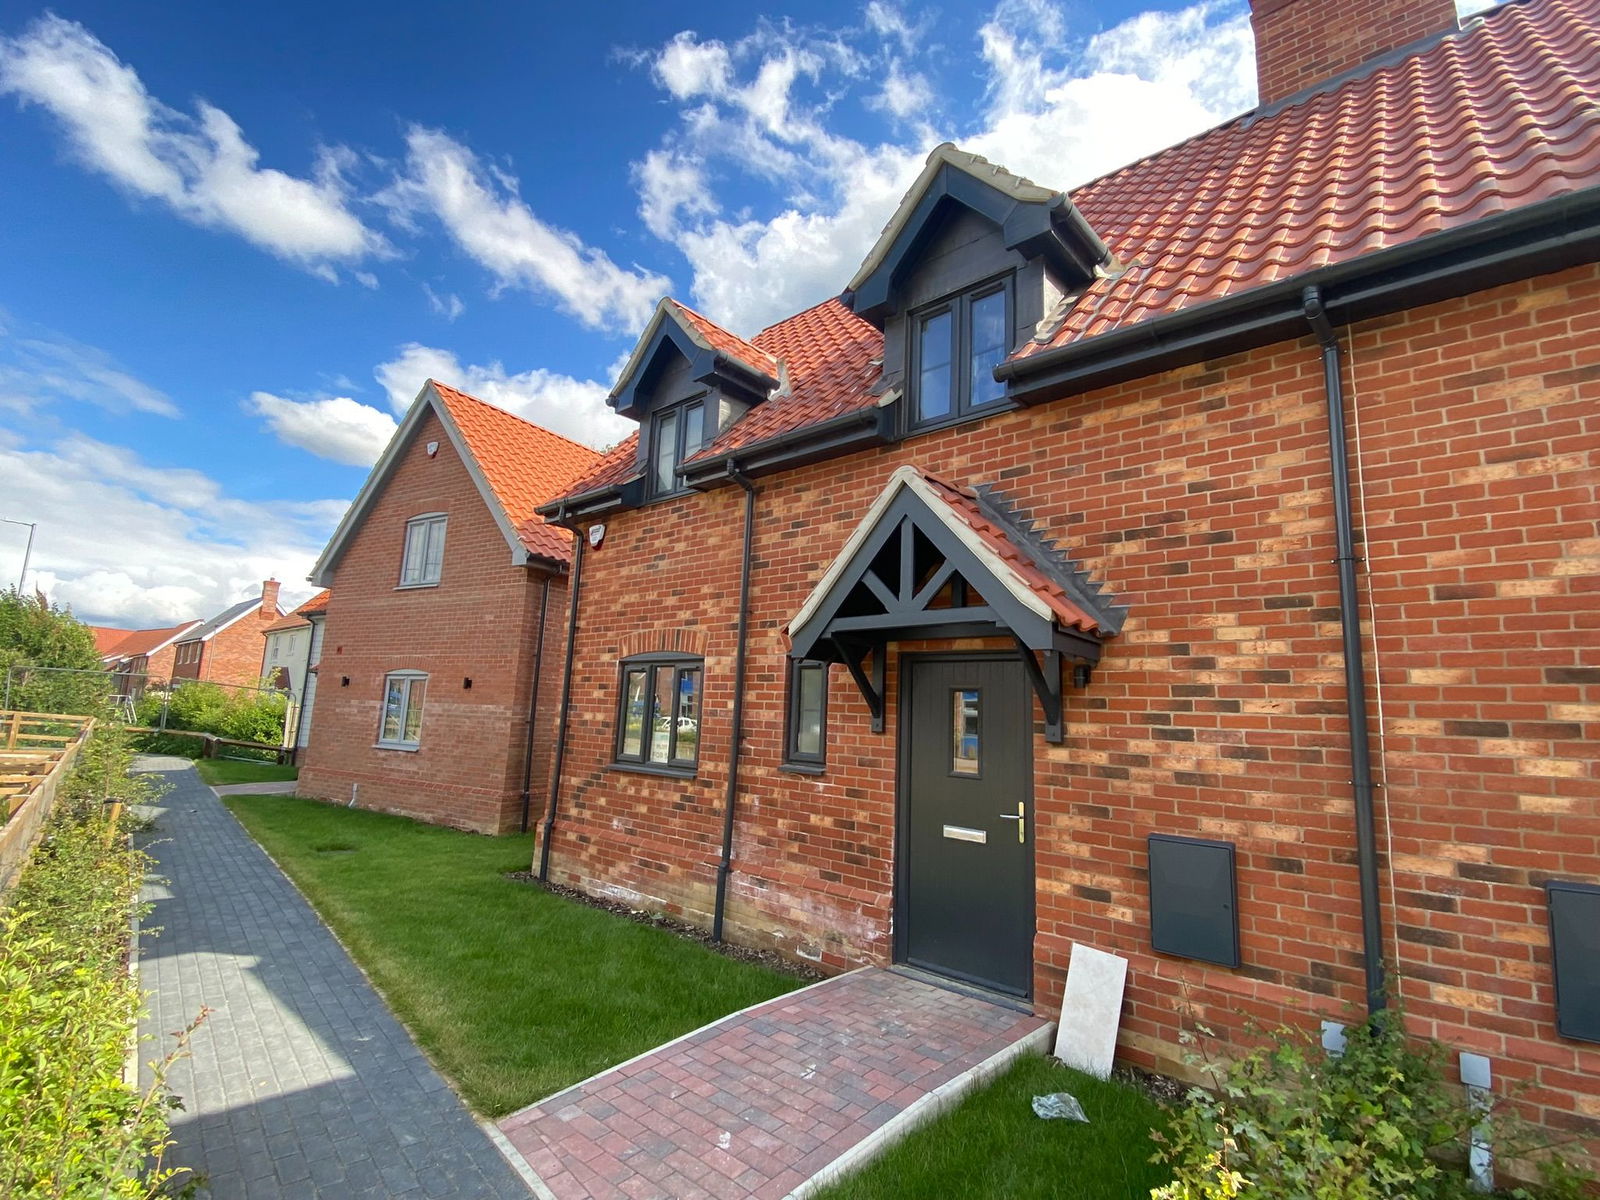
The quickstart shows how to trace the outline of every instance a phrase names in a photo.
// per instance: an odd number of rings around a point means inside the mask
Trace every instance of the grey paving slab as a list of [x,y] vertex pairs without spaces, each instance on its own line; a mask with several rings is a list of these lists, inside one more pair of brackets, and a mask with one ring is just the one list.
[[526,1200],[529,1190],[292,885],[186,764],[147,760],[172,786],[151,812],[156,825],[143,840],[165,882],[151,880],[145,892],[153,907],[140,942],[139,982],[150,995],[140,1062],[162,1056],[203,1007],[213,1010],[168,1078],[184,1107],[173,1118],[168,1165],[189,1167],[209,1176],[203,1195],[214,1200],[457,1195]]

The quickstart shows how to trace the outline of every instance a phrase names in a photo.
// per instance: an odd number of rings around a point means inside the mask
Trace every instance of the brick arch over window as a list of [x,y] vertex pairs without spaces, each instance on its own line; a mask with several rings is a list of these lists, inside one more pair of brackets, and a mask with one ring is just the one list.
[[618,651],[618,658],[628,658],[640,654],[666,653],[705,657],[707,638],[704,630],[691,628],[680,628],[663,633],[659,631],[638,631],[629,634],[621,640]]

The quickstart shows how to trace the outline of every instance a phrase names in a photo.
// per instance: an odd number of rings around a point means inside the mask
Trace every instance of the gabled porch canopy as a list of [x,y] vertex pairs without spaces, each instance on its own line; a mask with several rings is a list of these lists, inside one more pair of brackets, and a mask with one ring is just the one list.
[[1061,662],[1065,659],[1087,668],[1099,661],[1103,639],[1119,631],[1125,613],[1050,543],[1034,536],[1029,522],[1019,520],[994,493],[962,490],[909,466],[899,468],[787,627],[791,658],[844,662],[873,712],[875,732],[883,728],[884,649],[889,641],[915,638],[1006,637],[1015,643],[1044,708],[1049,739],[1060,741]]

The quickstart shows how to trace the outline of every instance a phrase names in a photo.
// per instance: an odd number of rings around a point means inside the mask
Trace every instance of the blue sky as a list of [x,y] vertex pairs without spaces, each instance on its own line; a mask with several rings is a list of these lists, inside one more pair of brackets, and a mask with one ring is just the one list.
[[[948,138],[1049,185],[1069,187],[1252,106],[1253,60],[1244,0],[1168,6],[1015,0],[988,5],[809,4],[754,17],[747,5],[503,5],[116,3],[68,1],[52,9],[8,4],[0,22],[0,517],[39,524],[27,581],[90,621],[144,626],[211,614],[276,575],[290,601],[310,595],[304,576],[409,401],[430,373],[596,447],[628,432],[602,399],[658,295],[672,293],[745,335],[841,289],[933,145]],[[0,523],[0,583],[17,580],[27,529]]]

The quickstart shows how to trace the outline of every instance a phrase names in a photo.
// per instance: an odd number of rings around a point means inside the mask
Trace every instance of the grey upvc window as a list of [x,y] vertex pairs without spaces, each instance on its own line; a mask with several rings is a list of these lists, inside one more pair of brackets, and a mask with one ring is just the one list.
[[418,749],[420,742],[420,730],[427,679],[426,673],[414,671],[399,671],[386,675],[378,745],[385,748]]
[[625,660],[622,667],[615,758],[620,763],[689,771],[696,769],[701,728],[703,659],[678,657],[648,657]]
[[993,370],[1010,352],[1010,279],[1001,279],[911,314],[909,337],[911,355],[908,374],[912,403],[910,423],[913,428],[950,423],[1005,399],[1005,386],[993,378]]
[[407,521],[400,581],[401,588],[434,585],[440,582],[447,520],[445,514],[431,513],[415,517]]
[[790,764],[819,767],[825,763],[827,718],[828,663],[819,661],[804,660],[791,663],[788,698],[785,760]]
[[706,398],[700,398],[658,412],[653,417],[651,431],[649,489],[652,495],[659,496],[684,491],[683,485],[676,475],[676,469],[683,461],[707,444],[715,433],[714,409],[709,406]]

